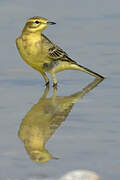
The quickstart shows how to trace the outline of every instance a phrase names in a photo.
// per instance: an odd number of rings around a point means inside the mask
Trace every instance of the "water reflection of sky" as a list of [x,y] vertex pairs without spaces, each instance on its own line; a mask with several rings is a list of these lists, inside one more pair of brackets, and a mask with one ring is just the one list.
[[[1,117],[0,126],[0,153],[1,157],[0,166],[1,178],[15,179],[35,177],[45,176],[50,177],[58,177],[70,170],[81,168],[93,170],[100,174],[102,178],[111,180],[120,178],[119,169],[119,127],[120,107],[119,102],[120,80],[119,82],[120,68],[119,56],[120,54],[120,38],[119,34],[120,24],[120,14],[119,9],[120,5],[120,1],[105,0],[97,1],[93,0],[89,1],[87,0],[83,1],[77,0],[76,1],[66,0],[57,1],[55,0],[51,1],[13,0],[9,1],[0,1],[0,47],[1,51],[0,72],[0,101],[1,99],[0,110]],[[56,22],[56,26],[48,28],[45,33],[51,40],[55,42],[61,47],[74,59],[81,64],[101,74],[105,75],[107,79],[91,92],[86,95],[82,100],[76,103],[69,118],[48,143],[49,149],[52,154],[56,148],[57,155],[64,158],[56,162],[52,161],[44,166],[40,167],[30,161],[23,147],[22,141],[18,140],[17,133],[21,120],[42,94],[44,90],[44,83],[39,73],[34,70],[23,62],[19,56],[15,44],[15,40],[23,27],[27,18],[36,15],[44,16]],[[78,91],[84,87],[94,79],[83,72],[79,72],[67,71],[56,76],[59,81],[59,88],[58,90],[59,96],[65,96]],[[49,93],[52,94],[52,89]]]

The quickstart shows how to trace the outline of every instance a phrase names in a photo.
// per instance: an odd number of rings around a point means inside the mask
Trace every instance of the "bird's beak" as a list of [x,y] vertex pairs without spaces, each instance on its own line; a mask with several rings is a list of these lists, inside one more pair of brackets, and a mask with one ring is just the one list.
[[50,22],[48,20],[47,24],[49,25],[53,25],[57,23],[53,22]]

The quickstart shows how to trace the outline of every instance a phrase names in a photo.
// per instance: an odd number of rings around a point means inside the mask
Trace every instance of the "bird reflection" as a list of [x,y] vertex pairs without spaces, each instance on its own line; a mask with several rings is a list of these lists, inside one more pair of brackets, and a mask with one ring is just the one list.
[[57,129],[67,117],[70,112],[71,111],[74,104],[87,93],[94,88],[103,80],[102,78],[98,78],[93,81],[93,82],[89,84],[84,88],[80,91],[69,96],[65,96],[63,97],[57,96],[57,89],[55,89],[54,87],[52,96],[48,98],[47,97],[49,91],[49,87],[46,87],[46,88],[42,96],[39,100],[38,103],[33,106],[25,116],[22,120],[18,133],[19,138],[24,142],[24,145],[26,150],[29,155],[31,160],[35,162],[47,162],[52,159],[59,159],[55,157],[45,148],[45,145],[49,138],[54,134]]

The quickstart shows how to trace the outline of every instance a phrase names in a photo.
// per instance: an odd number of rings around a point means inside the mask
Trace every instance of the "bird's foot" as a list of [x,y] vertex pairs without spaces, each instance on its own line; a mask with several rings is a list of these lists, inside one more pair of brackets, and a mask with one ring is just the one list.
[[53,83],[53,88],[56,88],[57,90],[57,83]]
[[49,86],[49,80],[48,83],[47,81],[45,85],[48,86]]

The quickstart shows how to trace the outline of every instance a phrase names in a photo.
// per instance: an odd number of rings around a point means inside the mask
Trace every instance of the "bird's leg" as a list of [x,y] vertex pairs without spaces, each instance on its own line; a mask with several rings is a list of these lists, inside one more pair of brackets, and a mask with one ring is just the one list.
[[46,87],[42,96],[40,99],[45,99],[47,97],[49,90],[49,86],[46,86]]
[[54,87],[53,90],[52,98],[55,99],[56,99],[57,93],[57,87]]
[[52,100],[52,105],[56,106],[56,102],[57,94],[57,87],[53,87]]
[[55,74],[56,73],[51,73],[52,78],[53,82],[53,87],[57,87],[57,80]]
[[46,86],[49,85],[49,80],[47,76],[44,72],[40,72],[44,79],[46,83]]

